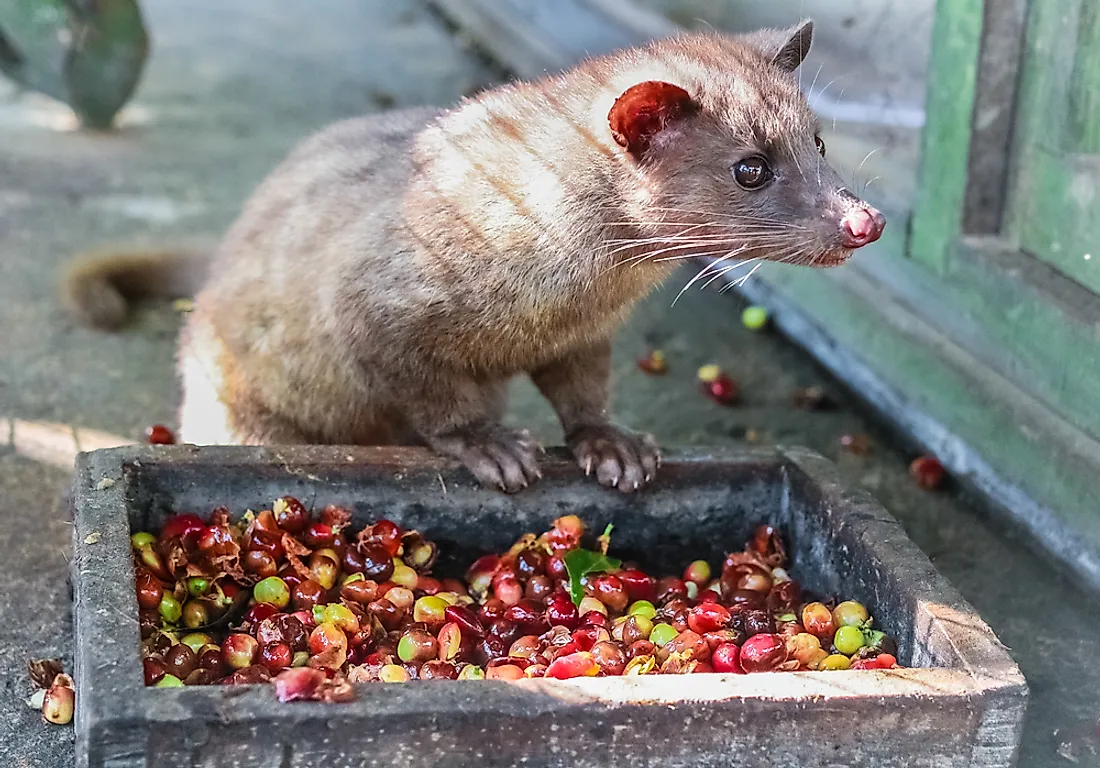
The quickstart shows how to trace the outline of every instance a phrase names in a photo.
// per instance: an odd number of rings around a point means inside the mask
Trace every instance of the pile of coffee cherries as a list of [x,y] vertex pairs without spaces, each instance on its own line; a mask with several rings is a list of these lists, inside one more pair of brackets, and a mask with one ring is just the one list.
[[383,519],[353,532],[348,510],[330,505],[314,518],[298,500],[286,496],[258,514],[248,512],[235,523],[223,507],[204,520],[187,513],[170,518],[158,535],[142,531],[132,536],[145,682],[157,687],[275,682],[281,698],[343,699],[357,682],[459,679],[572,678],[590,676],[895,668],[896,643],[874,627],[865,607],[851,600],[835,604],[807,596],[787,572],[788,560],[782,538],[772,526],[760,525],[744,549],[728,555],[716,574],[703,559],[689,564],[681,575],[658,578],[609,556],[610,526],[589,550],[581,545],[586,531],[580,518],[565,515],[542,535],[526,534],[506,554],[483,556],[470,566],[463,580],[431,576],[438,548],[419,533]]

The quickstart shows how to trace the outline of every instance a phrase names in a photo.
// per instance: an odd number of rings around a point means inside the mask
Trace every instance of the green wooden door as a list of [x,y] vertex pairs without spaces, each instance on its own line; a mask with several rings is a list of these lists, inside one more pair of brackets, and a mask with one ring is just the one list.
[[1100,293],[1100,3],[1095,0],[1032,1],[1028,22],[1019,100],[1016,179],[1009,225],[1021,248],[1096,293]]

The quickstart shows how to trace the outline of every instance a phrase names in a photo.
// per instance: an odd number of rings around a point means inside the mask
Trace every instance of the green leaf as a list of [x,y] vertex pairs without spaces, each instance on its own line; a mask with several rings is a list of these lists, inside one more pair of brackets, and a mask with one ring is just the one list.
[[878,630],[865,629],[863,630],[864,640],[864,646],[872,648],[878,649],[885,637],[885,632]]
[[620,567],[622,561],[607,556],[598,552],[582,549],[575,549],[570,551],[564,556],[564,560],[570,580],[570,593],[572,601],[578,607],[584,596],[584,589],[581,580],[584,576],[593,573],[612,571]]

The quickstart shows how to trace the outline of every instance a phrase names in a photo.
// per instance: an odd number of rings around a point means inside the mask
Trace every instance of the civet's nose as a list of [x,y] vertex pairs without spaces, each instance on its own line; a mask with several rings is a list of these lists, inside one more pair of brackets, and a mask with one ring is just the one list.
[[869,206],[865,207],[861,206],[850,210],[845,215],[841,222],[841,239],[844,247],[851,249],[859,248],[879,239],[884,229],[886,222],[884,215],[876,209]]

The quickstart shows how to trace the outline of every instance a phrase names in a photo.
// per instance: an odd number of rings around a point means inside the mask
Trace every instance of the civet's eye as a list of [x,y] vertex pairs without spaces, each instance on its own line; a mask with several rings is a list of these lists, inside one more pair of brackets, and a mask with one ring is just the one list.
[[740,160],[732,166],[732,173],[735,181],[746,190],[758,189],[771,180],[773,174],[766,160],[758,155]]
[[825,143],[820,136],[815,136],[815,144],[820,154],[823,158],[826,156],[826,147]]

